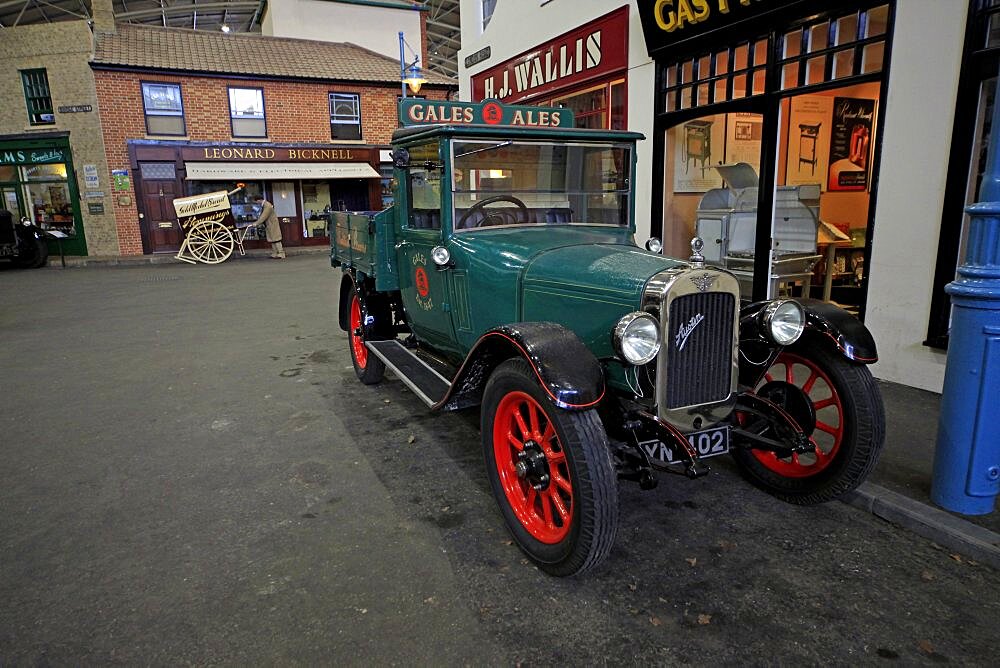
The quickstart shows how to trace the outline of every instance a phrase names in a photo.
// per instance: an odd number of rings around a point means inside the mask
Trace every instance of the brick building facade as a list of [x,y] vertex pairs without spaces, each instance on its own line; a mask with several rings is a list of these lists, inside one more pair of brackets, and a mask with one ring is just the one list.
[[[368,164],[376,173],[396,123],[399,89],[399,62],[354,45],[247,35],[227,35],[181,30],[119,25],[115,32],[99,32],[92,66],[109,170],[128,177],[128,188],[115,193],[113,205],[120,255],[173,251],[179,242],[176,229],[169,234],[173,197],[203,192],[210,187],[231,189],[237,180],[248,183],[244,200],[259,190],[270,199],[288,199],[283,230],[288,244],[313,243],[309,219],[325,208],[381,209],[381,180],[330,179],[321,162]],[[179,98],[174,103],[181,122],[170,136],[150,127],[149,91],[164,86]],[[236,129],[243,120],[231,114],[232,90],[261,92],[261,136],[247,137]],[[357,125],[352,139],[334,138],[333,93],[355,105]],[[429,83],[420,93],[432,99],[445,99],[455,85],[444,77],[428,74]],[[283,162],[297,162],[300,170],[313,170],[317,177],[279,180]],[[204,168],[207,162],[224,163],[224,167]],[[211,182],[202,181],[206,172],[214,174]],[[303,155],[321,160],[302,160]]]

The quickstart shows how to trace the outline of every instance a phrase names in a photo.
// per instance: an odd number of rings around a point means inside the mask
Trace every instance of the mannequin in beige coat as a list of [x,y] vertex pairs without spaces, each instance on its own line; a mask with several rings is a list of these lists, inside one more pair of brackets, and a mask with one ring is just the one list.
[[273,205],[264,199],[262,195],[256,195],[254,198],[255,203],[261,205],[261,213],[254,225],[264,224],[266,229],[266,240],[272,244],[272,252],[270,257],[274,259],[285,259],[285,254],[282,244],[282,238],[280,226],[278,218],[275,213]]

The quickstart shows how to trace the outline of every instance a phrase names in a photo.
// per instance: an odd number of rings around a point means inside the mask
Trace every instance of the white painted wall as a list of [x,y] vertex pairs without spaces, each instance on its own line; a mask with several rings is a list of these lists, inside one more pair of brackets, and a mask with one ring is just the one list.
[[[396,9],[319,0],[281,0],[269,2],[261,23],[263,35],[335,42],[350,42],[398,60],[399,56],[398,32],[402,31],[407,42],[418,55],[421,50],[421,21],[420,12],[412,9]],[[406,58],[409,63],[413,56],[407,49]]]
[[[653,123],[653,97],[655,70],[646,50],[635,0],[616,2],[604,0],[552,0],[541,7],[539,0],[501,0],[497,2],[494,14],[486,30],[482,30],[482,0],[462,0],[460,8],[463,46],[458,55],[459,78],[459,100],[471,100],[471,77],[538,45],[600,17],[626,4],[630,5],[627,84],[628,88],[628,129],[642,133],[651,138]],[[652,191],[652,140],[639,142],[636,190],[637,242],[643,245],[650,235],[649,204]],[[491,49],[491,58],[470,68],[464,66],[465,57],[488,45]]]
[[940,227],[966,16],[966,10],[956,11],[950,2],[897,2],[888,90],[869,281],[866,324],[874,333],[881,358],[872,371],[880,378],[938,392],[942,389],[946,355],[922,345],[926,335]]

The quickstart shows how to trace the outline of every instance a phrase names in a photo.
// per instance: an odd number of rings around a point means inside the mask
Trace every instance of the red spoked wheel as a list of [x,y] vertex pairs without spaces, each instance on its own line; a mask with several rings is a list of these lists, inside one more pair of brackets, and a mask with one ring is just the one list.
[[523,392],[511,392],[502,398],[496,412],[493,428],[493,452],[501,486],[512,511],[530,535],[542,543],[554,544],[565,538],[570,529],[573,510],[573,488],[565,453],[554,428],[540,405],[529,395]]
[[[791,477],[807,477],[822,471],[834,461],[844,438],[844,406],[830,377],[813,360],[785,350],[780,354],[757,387],[757,393],[769,399],[777,399],[809,435],[815,451],[808,453],[794,454],[789,458],[780,458],[773,452],[755,450],[754,454],[761,463],[769,469],[781,475]],[[791,392],[799,395],[790,398]]]
[[358,366],[363,369],[367,366],[368,351],[364,343],[363,337],[361,333],[362,321],[361,315],[360,300],[356,294],[352,297],[350,315],[350,337],[353,356]]
[[803,505],[823,502],[837,497],[859,485],[876,464],[883,445],[885,429],[884,411],[879,389],[866,366],[849,360],[838,351],[802,340],[781,352],[755,389],[757,394],[779,405],[795,419],[809,437],[814,450],[782,458],[768,450],[737,447],[732,451],[743,475],[755,485],[784,500]]
[[365,344],[364,330],[365,322],[363,303],[356,289],[351,296],[351,300],[349,312],[349,345],[353,364],[357,377],[365,384],[374,384],[380,382],[384,376],[385,366],[381,360],[370,354]]
[[482,438],[485,464],[493,493],[506,524],[517,544],[539,568],[552,575],[567,576],[582,573],[604,562],[614,542],[618,524],[617,479],[603,425],[595,410],[569,411],[555,407],[544,393],[531,367],[522,359],[512,359],[501,363],[491,375],[485,387],[482,406]]

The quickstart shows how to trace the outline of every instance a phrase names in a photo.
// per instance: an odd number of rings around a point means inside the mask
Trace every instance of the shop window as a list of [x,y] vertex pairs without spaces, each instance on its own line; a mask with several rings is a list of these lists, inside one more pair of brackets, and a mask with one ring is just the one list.
[[259,88],[229,88],[230,113],[233,137],[267,137],[263,90]]
[[169,83],[141,83],[147,133],[153,135],[186,135],[185,122],[180,85]]
[[330,93],[329,97],[331,132],[332,139],[341,140],[360,140],[362,137],[359,95],[351,93]]
[[882,70],[888,15],[888,5],[881,5],[868,10],[849,13],[841,17],[814,21],[783,35],[781,86],[783,90],[818,85],[859,75],[876,74]]
[[67,166],[63,163],[34,165],[21,167],[21,179],[24,183],[33,221],[43,229],[58,229],[71,234],[75,221],[67,174]]
[[482,27],[484,31],[490,22],[493,13],[494,13],[497,0],[482,0]]
[[30,125],[47,125],[55,123],[53,108],[46,69],[42,69],[22,70],[21,75],[29,121]]

